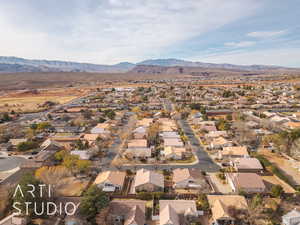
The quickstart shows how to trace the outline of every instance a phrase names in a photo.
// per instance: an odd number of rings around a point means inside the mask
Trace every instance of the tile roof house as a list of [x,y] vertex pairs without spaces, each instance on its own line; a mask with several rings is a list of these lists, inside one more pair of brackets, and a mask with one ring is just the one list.
[[237,172],[242,172],[261,172],[263,171],[263,167],[258,159],[254,158],[237,158],[233,160],[232,159],[232,163]]
[[118,191],[122,190],[124,183],[126,175],[126,173],[121,171],[106,171],[99,173],[94,182],[98,187],[103,189],[103,191],[107,192],[111,192]]
[[90,132],[92,134],[101,134],[102,136],[106,136],[105,137],[110,135],[110,131],[109,130],[110,124],[106,123],[100,123],[98,124],[96,125],[98,126],[93,127]]
[[142,120],[138,120],[137,122],[137,126],[149,127],[152,122],[153,122],[153,118],[143,118]]
[[89,144],[92,144],[96,142],[99,137],[100,139],[101,135],[99,134],[84,134],[83,139],[89,142]]
[[166,146],[165,148],[164,146],[164,151],[161,151],[161,153],[164,157],[166,159],[170,159],[179,160],[183,158],[185,153],[186,153],[186,149],[183,147],[178,147]]
[[125,199],[127,200],[114,200],[110,202],[109,207],[108,224],[115,225],[144,225],[146,221],[145,217],[146,205],[146,201]]
[[173,171],[173,188],[184,189],[184,188],[203,189],[208,190],[209,188],[209,186],[205,178],[201,173],[201,171],[195,168],[191,169],[185,168],[179,168],[174,170]]
[[178,132],[172,131],[168,131],[170,132],[167,131],[165,132],[163,132],[159,135],[161,136],[165,139],[172,138],[170,139],[175,138],[180,138],[180,134],[179,136]]
[[58,151],[63,149],[64,148],[63,145],[56,141],[49,139],[46,140],[42,143],[40,147],[41,147],[42,150],[53,151]]
[[139,158],[143,159],[150,158],[152,155],[152,149],[147,147],[148,148],[127,148],[124,153],[124,155],[128,158]]
[[205,134],[205,138],[208,139],[222,137],[226,137],[228,136],[227,131],[209,131],[209,133]]
[[234,224],[235,218],[231,215],[230,211],[231,208],[235,208],[239,210],[243,210],[247,211],[248,207],[247,202],[244,196],[236,195],[207,195],[207,197],[210,207],[211,207],[213,224]]
[[91,156],[88,151],[84,150],[74,150],[70,152],[71,155],[75,155],[79,157],[79,159],[85,160],[89,160],[91,157]]
[[133,132],[133,135],[135,139],[145,139],[147,134],[147,129],[145,127],[139,126],[141,127],[137,127]]
[[145,139],[133,139],[135,140],[130,140],[128,143],[128,148],[146,148],[147,146],[147,140]]
[[144,169],[141,169],[137,171],[136,174],[133,184],[133,188],[132,192],[135,193],[139,191],[145,191],[152,192],[159,191],[163,191],[164,187],[164,177],[162,174],[152,171]]
[[202,125],[200,128],[200,129],[208,132],[217,131],[217,129],[215,125]]
[[184,145],[184,144],[180,138],[167,138],[163,140],[164,142],[164,146],[167,147],[165,146],[179,147],[183,147]]
[[233,191],[234,192],[238,193],[239,191],[243,191],[247,193],[261,193],[265,192],[266,188],[266,187],[261,177],[255,173],[227,173],[226,175],[228,182],[230,185]]
[[159,225],[188,225],[192,223],[198,216],[198,214],[196,206],[196,202],[192,200],[160,200],[159,203],[160,212],[159,213]]
[[299,225],[300,223],[300,210],[295,209],[291,211],[283,216],[282,217],[282,224],[285,225]]
[[133,139],[128,142],[128,146],[126,150],[125,151],[124,155],[128,157],[129,158],[147,158],[151,157],[152,152],[151,148],[147,147],[148,145],[148,144],[146,139]]
[[230,146],[228,147],[223,147],[223,148],[219,153],[220,158],[240,158],[249,157],[248,151],[246,146]]
[[214,138],[210,143],[210,148],[213,149],[220,149],[226,147],[232,146],[232,142],[222,137],[217,137],[219,138]]

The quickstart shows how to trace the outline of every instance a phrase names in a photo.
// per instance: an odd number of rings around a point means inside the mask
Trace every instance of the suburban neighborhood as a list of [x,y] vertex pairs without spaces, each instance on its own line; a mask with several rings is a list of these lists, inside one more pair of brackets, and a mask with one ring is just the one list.
[[[299,88],[298,84],[277,82],[270,85],[237,85],[229,88],[225,85],[208,86],[182,83],[178,85],[158,84],[112,88],[96,88],[88,94],[63,105],[55,104],[44,111],[28,114],[13,112],[3,115],[0,134],[0,225],[52,224],[81,225],[85,224],[114,225],[171,225],[188,225],[273,224],[295,225],[300,223],[300,156],[299,145],[300,137]],[[24,188],[30,183],[51,185],[53,193],[51,197],[52,201],[63,204],[67,202],[80,203],[74,215],[58,214],[38,218],[33,214],[18,214],[10,205],[14,200],[11,192],[18,183]],[[30,196],[25,194],[20,202],[30,201]]]

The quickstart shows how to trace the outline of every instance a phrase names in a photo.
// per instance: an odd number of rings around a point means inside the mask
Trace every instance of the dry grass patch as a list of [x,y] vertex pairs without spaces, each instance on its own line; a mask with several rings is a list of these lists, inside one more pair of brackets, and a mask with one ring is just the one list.
[[17,112],[30,112],[39,110],[43,110],[43,108],[39,106],[43,104],[47,101],[55,102],[61,104],[63,104],[72,100],[77,97],[75,96],[30,96],[28,97],[7,98],[0,98],[0,111],[2,112],[11,111],[13,110]]
[[44,183],[53,186],[56,195],[61,196],[80,196],[82,193],[87,187],[89,183],[89,180],[84,179],[86,180],[79,179],[73,176],[72,174],[66,167],[62,166],[55,166],[51,167],[42,167],[36,171],[35,176],[39,179]]

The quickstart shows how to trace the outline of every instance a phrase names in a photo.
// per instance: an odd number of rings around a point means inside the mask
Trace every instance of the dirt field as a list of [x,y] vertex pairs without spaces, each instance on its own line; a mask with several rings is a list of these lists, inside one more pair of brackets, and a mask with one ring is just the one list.
[[268,150],[261,149],[260,151],[259,149],[259,154],[263,155],[265,157],[271,162],[273,163],[285,173],[295,185],[300,185],[300,171],[299,171],[293,167],[292,168],[292,163],[287,159],[283,157],[278,155],[279,154],[272,153]]
[[265,183],[266,185],[267,183],[267,188],[270,189],[272,185],[278,185],[282,186],[285,193],[295,193],[295,190],[289,185],[275,176],[263,176],[262,178]]
[[88,90],[83,90],[71,88],[67,89],[53,89],[45,90],[17,91],[7,92],[4,96],[0,97],[0,112],[4,112],[13,110],[17,112],[32,112],[40,110],[43,110],[44,107],[42,105],[47,101],[55,102],[56,103],[63,104],[72,100],[87,93]]
[[59,189],[58,193],[63,196],[69,196],[76,197],[81,195],[82,193],[87,187],[89,183],[89,181],[81,181],[73,177],[69,177],[63,179],[62,183],[65,183]]

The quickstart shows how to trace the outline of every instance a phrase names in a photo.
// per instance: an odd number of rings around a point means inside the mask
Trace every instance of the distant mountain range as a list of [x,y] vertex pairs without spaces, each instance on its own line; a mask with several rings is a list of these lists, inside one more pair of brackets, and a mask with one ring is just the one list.
[[0,56],[0,73],[34,72],[89,72],[112,73],[124,73],[132,71],[134,72],[141,71],[140,68],[146,69],[145,67],[149,66],[146,71],[149,71],[149,68],[156,70],[159,68],[163,71],[162,67],[169,67],[202,68],[234,70],[253,71],[273,70],[284,69],[288,69],[288,68],[276,66],[256,65],[250,65],[248,66],[244,65],[222,64],[205,63],[201,62],[195,62],[183,60],[175,59],[155,59],[147,60],[137,63],[124,62],[112,65],[107,65],[84,63],[73,62],[63,61],[41,60],[33,60],[15,57]]

